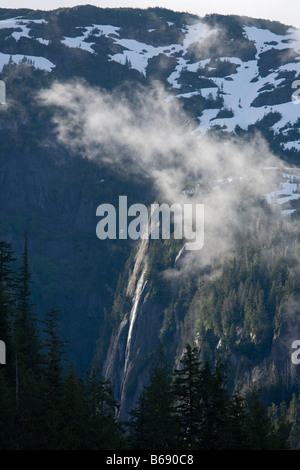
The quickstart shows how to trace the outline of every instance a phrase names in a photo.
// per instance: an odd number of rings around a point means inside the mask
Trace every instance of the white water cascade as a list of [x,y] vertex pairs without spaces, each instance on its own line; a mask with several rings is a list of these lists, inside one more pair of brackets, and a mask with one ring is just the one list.
[[[147,264],[145,256],[148,246],[148,238],[141,242],[139,249],[136,256],[134,268],[129,280],[127,291],[127,295],[133,295],[133,303],[129,318],[129,326],[126,344],[124,369],[122,381],[121,386],[121,403],[124,396],[128,374],[129,370],[128,369],[130,359],[131,345],[132,333],[134,326],[138,309],[141,301],[142,294],[147,283],[147,280],[145,280],[145,276],[147,268]],[[140,276],[136,283],[136,274],[141,271]]]

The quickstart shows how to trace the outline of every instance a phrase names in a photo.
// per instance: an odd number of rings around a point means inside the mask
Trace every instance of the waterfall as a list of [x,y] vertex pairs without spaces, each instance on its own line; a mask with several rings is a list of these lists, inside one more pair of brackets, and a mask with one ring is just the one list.
[[126,395],[128,383],[130,379],[135,360],[133,359],[135,338],[134,333],[139,313],[145,300],[145,295],[147,283],[146,274],[148,265],[147,262],[147,252],[151,233],[156,227],[148,227],[147,237],[141,238],[138,249],[135,256],[133,269],[129,276],[126,290],[127,296],[131,298],[132,302],[130,312],[127,313],[112,337],[106,359],[103,368],[103,373],[105,377],[111,380],[115,391],[116,397],[121,405],[118,413],[122,413],[122,406],[126,401]]
[[[147,265],[145,257],[148,246],[148,239],[144,239],[141,243],[138,251],[136,256],[134,268],[131,276],[128,283],[127,293],[130,295],[133,295],[133,303],[129,318],[129,326],[126,344],[125,357],[123,376],[121,384],[121,403],[124,396],[128,374],[128,367],[130,359],[132,333],[134,326],[141,298],[145,287],[147,283],[145,279],[146,269],[147,271]],[[139,279],[138,279],[136,283],[136,278],[137,274],[142,269]]]
[[141,240],[138,250],[136,254],[133,269],[129,277],[126,290],[127,294],[132,300],[132,306],[130,312],[126,314],[112,338],[103,368],[103,375],[111,380],[116,388],[115,390],[121,405],[125,396],[127,383],[130,372],[130,360],[132,349],[132,336],[136,319],[139,309],[140,303],[147,281],[145,277],[147,269],[146,253],[147,253],[149,238]]

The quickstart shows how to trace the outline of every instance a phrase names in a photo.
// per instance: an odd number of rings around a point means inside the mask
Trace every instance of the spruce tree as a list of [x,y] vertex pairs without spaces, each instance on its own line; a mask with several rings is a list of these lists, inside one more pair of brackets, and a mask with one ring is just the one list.
[[14,389],[11,383],[7,380],[6,376],[2,367],[0,365],[0,450],[10,450],[15,449],[15,430],[14,426],[15,408],[14,393]]
[[44,335],[43,342],[44,347],[43,360],[43,415],[43,434],[45,448],[50,449],[58,448],[60,444],[60,439],[59,432],[61,424],[61,404],[63,392],[63,355],[66,342],[61,340],[58,334],[59,311],[53,309],[46,313],[43,323],[44,327],[43,331]]
[[144,389],[138,401],[136,409],[131,412],[131,416],[132,420],[129,425],[131,430],[129,438],[130,446],[135,449],[158,450],[165,450],[176,449],[178,432],[179,430],[174,408],[174,397],[172,387],[172,378],[171,369],[161,347],[158,352],[158,356],[149,372],[149,383]]
[[16,411],[15,427],[16,429],[16,444],[18,449],[28,449],[35,448],[39,439],[39,434],[37,431],[41,423],[42,410],[41,391],[42,384],[41,379],[41,357],[39,333],[32,309],[30,285],[31,281],[28,258],[27,233],[25,236],[24,251],[22,257],[22,262],[15,283],[15,292],[16,302],[14,327],[15,357],[15,389]]
[[61,428],[58,434],[59,438],[59,442],[56,448],[63,450],[81,450],[86,449],[86,438],[88,417],[87,406],[85,398],[84,387],[82,381],[78,378],[77,373],[74,367],[71,367],[63,382],[63,390],[62,399],[60,404],[61,408],[60,412],[61,420]]
[[290,430],[289,440],[290,444],[293,449],[300,449],[300,404],[299,399],[294,392],[292,398],[289,405],[287,413],[287,420],[289,421],[291,429]]
[[27,233],[25,236],[24,250],[22,256],[22,262],[17,276],[15,285],[16,297],[16,309],[15,330],[16,346],[19,366],[23,366],[27,369],[31,368],[31,371],[38,371],[40,364],[40,345],[38,329],[36,323],[36,319],[32,309],[30,283],[31,285],[31,275],[29,267]]
[[13,279],[14,273],[12,267],[13,262],[16,260],[13,254],[13,251],[10,244],[4,241],[0,241],[0,340],[4,341],[6,348],[6,362],[7,366],[4,373],[12,379],[13,375],[13,355],[14,357],[12,334],[12,329],[14,309],[13,292]]
[[12,249],[10,244],[4,241],[0,241],[0,340],[5,342],[6,356],[6,365],[0,365],[0,449],[11,449],[15,447],[14,424],[15,408],[14,391],[13,350],[12,323],[14,307],[12,292],[13,275],[12,264],[15,260]]
[[179,420],[180,430],[179,438],[182,446],[186,449],[197,449],[199,445],[199,431],[202,418],[202,410],[200,404],[201,385],[199,373],[200,364],[196,356],[197,349],[187,345],[186,352],[180,363],[180,367],[174,371],[175,378],[174,382],[173,391],[176,402],[176,414]]
[[86,445],[88,449],[107,450],[121,449],[125,447],[124,432],[122,425],[117,418],[118,404],[113,395],[112,389],[109,381],[97,376],[97,371],[93,370],[86,379],[85,384],[85,392],[88,410],[87,431],[86,433],[87,439]]
[[136,406],[133,410],[130,411],[130,418],[127,424],[129,430],[128,439],[128,448],[135,450],[147,450],[147,446],[146,444],[147,440],[146,427],[147,427],[146,420],[146,403],[144,397],[144,392],[142,391],[137,401]]
[[247,444],[245,448],[253,450],[283,450],[288,448],[288,444],[282,437],[280,430],[277,432],[270,418],[267,413],[267,410],[260,398],[258,389],[253,389],[248,395],[246,402],[246,442]]

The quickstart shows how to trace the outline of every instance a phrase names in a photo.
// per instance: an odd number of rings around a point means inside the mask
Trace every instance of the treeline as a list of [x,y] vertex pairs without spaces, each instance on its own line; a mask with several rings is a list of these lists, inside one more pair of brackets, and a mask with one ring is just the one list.
[[19,269],[15,273],[12,268],[15,260],[11,245],[5,241],[0,241],[0,339],[6,343],[6,365],[0,365],[0,449],[18,450],[101,449],[107,450],[122,448],[124,444],[124,435],[120,424],[116,419],[117,404],[113,397],[110,385],[95,373],[88,373],[85,379],[78,378],[75,368],[64,364],[64,352],[65,342],[60,339],[58,332],[59,319],[57,310],[48,311],[40,326],[35,316],[30,293],[31,276],[28,263],[27,240]]
[[261,401],[257,390],[251,391],[247,397],[242,397],[240,393],[229,394],[226,387],[226,371],[222,362],[217,361],[214,368],[207,363],[202,364],[197,357],[197,349],[188,345],[178,367],[173,372],[161,351],[157,362],[151,369],[149,375],[149,384],[145,387],[139,398],[136,409],[131,412],[131,419],[129,426],[128,444],[130,449],[159,450],[268,450],[290,449],[289,439],[290,425],[282,416],[275,424],[271,419],[266,408]]
[[290,449],[290,435],[295,436],[295,425],[291,434],[291,421],[287,415],[277,413],[274,407],[272,417],[255,391],[243,398],[239,393],[229,394],[226,385],[226,372],[222,363],[217,360],[214,366],[201,362],[196,349],[188,345],[185,353],[175,368],[171,368],[162,350],[158,351],[157,358],[149,372],[149,381],[141,393],[135,408],[131,411],[127,422],[122,422],[117,419],[118,404],[114,398],[109,382],[90,370],[84,379],[79,378],[74,367],[64,363],[65,342],[58,335],[59,315],[55,309],[47,312],[39,327],[34,312],[34,307],[31,302],[31,278],[28,260],[27,239],[17,272],[13,270],[15,259],[10,243],[0,241],[0,337],[7,345],[7,364],[0,367],[0,449],[66,450],[105,450],[142,449],[149,450]]
[[278,404],[272,403],[268,410],[268,414],[270,417],[273,425],[277,427],[279,423],[285,422],[288,423],[289,431],[288,443],[291,449],[300,450],[300,394],[293,393],[292,397],[288,405],[284,400]]

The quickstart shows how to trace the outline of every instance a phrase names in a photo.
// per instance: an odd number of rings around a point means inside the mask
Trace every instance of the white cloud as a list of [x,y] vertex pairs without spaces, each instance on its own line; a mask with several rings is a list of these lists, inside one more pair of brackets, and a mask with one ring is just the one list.
[[[108,164],[115,170],[127,175],[129,181],[132,175],[145,176],[155,185],[160,202],[185,204],[191,201],[183,189],[187,183],[194,188],[193,202],[205,205],[205,250],[194,252],[186,258],[187,269],[211,262],[219,253],[230,253],[234,242],[234,234],[244,226],[249,225],[249,220],[255,215],[256,221],[265,216],[264,208],[256,203],[258,197],[262,197],[269,187],[273,187],[275,174],[264,170],[264,167],[282,166],[281,162],[271,154],[265,141],[259,135],[247,141],[233,137],[225,141],[205,136],[198,138],[190,133],[184,124],[186,117],[176,101],[168,101],[164,90],[156,84],[150,89],[136,89],[129,98],[122,94],[102,92],[80,83],[56,84],[49,90],[42,91],[41,98],[44,104],[57,107],[56,121],[59,140],[74,151],[102,164]],[[222,186],[221,192],[214,189],[218,185]],[[256,226],[247,228],[255,232]]]

